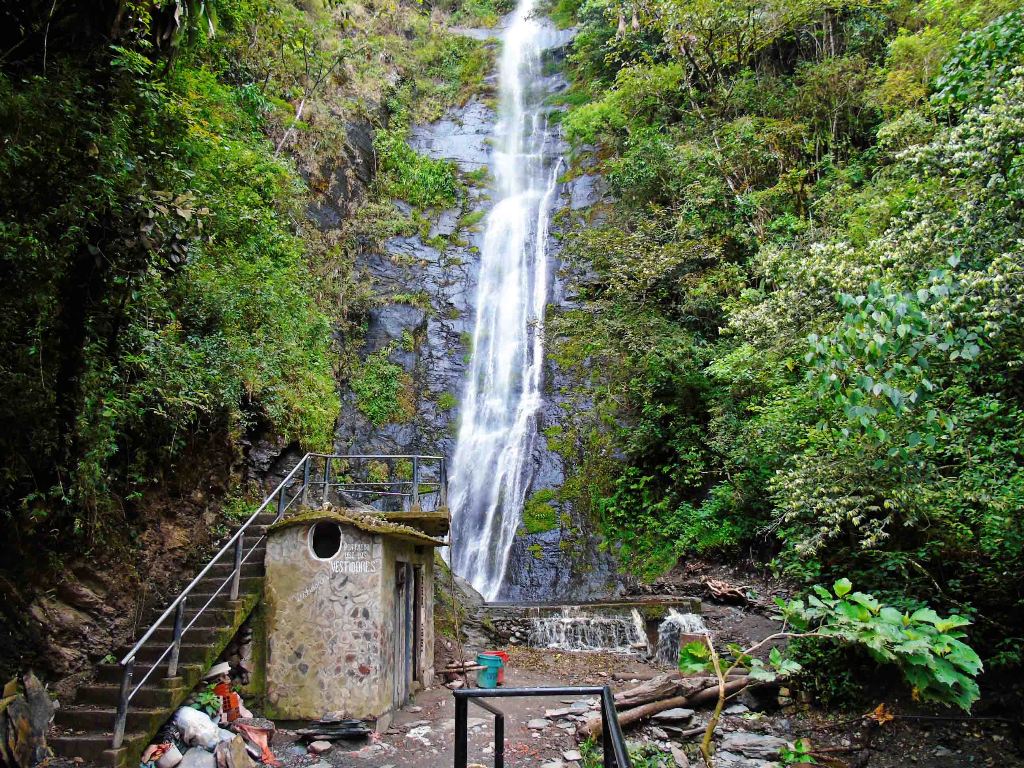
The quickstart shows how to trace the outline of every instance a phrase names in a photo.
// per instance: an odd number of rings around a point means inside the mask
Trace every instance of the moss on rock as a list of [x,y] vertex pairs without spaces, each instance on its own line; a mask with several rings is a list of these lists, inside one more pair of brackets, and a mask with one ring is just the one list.
[[534,493],[525,503],[523,513],[523,527],[527,534],[533,534],[544,533],[556,529],[559,523],[558,512],[551,502],[557,499],[556,491],[550,489],[543,489]]

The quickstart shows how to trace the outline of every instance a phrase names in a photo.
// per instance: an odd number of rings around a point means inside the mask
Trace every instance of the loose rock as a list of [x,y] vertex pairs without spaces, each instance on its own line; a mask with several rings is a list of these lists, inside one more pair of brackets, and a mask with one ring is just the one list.
[[213,753],[201,747],[192,747],[186,751],[178,768],[216,768],[216,760]]
[[311,754],[318,755],[325,753],[331,750],[333,745],[329,741],[319,740],[310,743],[307,748]]
[[656,721],[669,722],[688,721],[692,719],[695,713],[693,709],[681,708],[676,707],[656,714],[651,718]]
[[669,746],[676,768],[690,768],[690,762],[687,756],[680,748],[673,744]]
[[774,736],[743,731],[737,731],[727,734],[724,738],[721,745],[721,749],[730,752],[739,753],[747,757],[766,759],[771,759],[777,756],[782,748],[788,744],[785,740]]

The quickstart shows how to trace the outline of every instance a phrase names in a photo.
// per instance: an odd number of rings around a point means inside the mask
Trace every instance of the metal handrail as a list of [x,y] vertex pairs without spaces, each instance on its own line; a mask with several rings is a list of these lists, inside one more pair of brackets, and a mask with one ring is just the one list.
[[460,689],[454,691],[455,703],[455,737],[454,768],[468,768],[468,705],[470,701],[495,716],[494,768],[504,768],[504,712],[482,700],[491,698],[534,697],[597,695],[601,697],[602,718],[603,768],[632,768],[610,686],[533,687],[484,689],[480,688]]
[[[158,667],[168,659],[166,679],[177,677],[182,637],[230,585],[228,592],[231,601],[238,600],[242,568],[266,537],[261,534],[245,552],[245,533],[257,517],[265,512],[273,502],[277,504],[275,522],[281,519],[299,498],[304,505],[312,488],[320,488],[323,501],[328,501],[331,488],[345,489],[349,492],[370,493],[376,496],[400,496],[409,498],[412,509],[420,506],[420,489],[430,489],[427,494],[438,494],[437,507],[447,507],[447,460],[442,456],[420,455],[354,455],[307,453],[293,468],[187,586],[178,595],[118,663],[122,669],[118,703],[113,730],[112,749],[122,747],[130,702]],[[331,471],[333,462],[363,460],[412,460],[412,480],[386,483],[332,482]],[[186,603],[190,594],[212,569],[229,551],[233,551],[233,569],[186,625],[185,620]],[[174,638],[153,663],[136,685],[132,687],[136,658],[139,652],[173,612],[174,616]],[[420,465],[425,462],[438,462],[437,480],[420,480]],[[409,492],[360,491],[361,486],[381,487],[387,485],[404,488],[409,487]],[[289,485],[295,485],[301,468],[301,484],[296,492],[288,499]],[[314,464],[322,461],[322,471],[318,480],[314,471]]]

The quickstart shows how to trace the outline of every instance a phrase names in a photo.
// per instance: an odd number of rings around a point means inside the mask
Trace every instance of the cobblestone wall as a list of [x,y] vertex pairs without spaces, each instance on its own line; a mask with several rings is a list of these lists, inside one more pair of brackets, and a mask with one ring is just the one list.
[[327,561],[315,558],[307,544],[310,525],[298,525],[273,532],[268,542],[266,561],[266,595],[268,643],[267,676],[268,714],[275,718],[296,720],[317,719],[330,712],[340,712],[352,717],[365,718],[377,717],[391,707],[385,627],[392,615],[380,609],[385,583],[393,585],[393,573],[384,573],[382,537],[343,524],[342,546],[337,555]]
[[343,522],[340,551],[329,559],[318,559],[308,546],[312,523],[280,528],[269,535],[266,559],[265,603],[267,642],[267,712],[270,717],[285,720],[313,720],[330,713],[363,719],[378,719],[384,725],[394,703],[396,670],[404,668],[395,657],[395,616],[396,564],[403,562],[419,566],[421,611],[419,654],[420,686],[430,686],[433,676],[433,550],[387,536],[365,532]]

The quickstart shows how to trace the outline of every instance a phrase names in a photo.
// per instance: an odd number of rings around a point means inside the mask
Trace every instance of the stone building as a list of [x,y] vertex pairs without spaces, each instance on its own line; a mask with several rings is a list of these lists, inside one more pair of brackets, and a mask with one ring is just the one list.
[[445,543],[421,529],[395,521],[403,514],[379,515],[328,508],[284,519],[269,528],[267,535],[265,597],[267,644],[267,711],[272,718],[284,720],[316,720],[331,712],[353,718],[376,721],[378,728],[386,727],[395,708],[401,707],[417,689],[430,685],[433,672],[433,550]]

